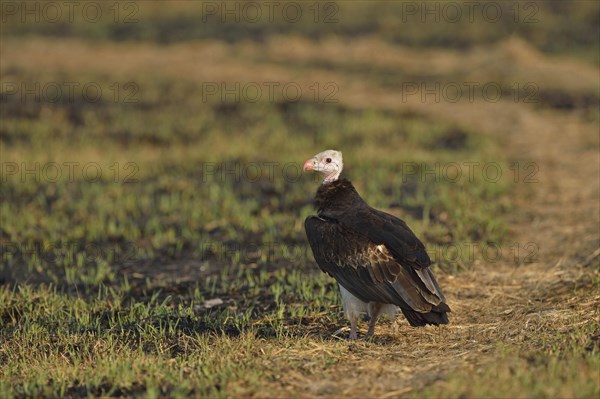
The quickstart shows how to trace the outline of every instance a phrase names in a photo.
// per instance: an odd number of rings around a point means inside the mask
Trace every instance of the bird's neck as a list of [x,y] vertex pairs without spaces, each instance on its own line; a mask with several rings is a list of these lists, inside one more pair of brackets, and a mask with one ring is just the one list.
[[327,210],[336,210],[341,211],[349,208],[363,202],[361,198],[350,181],[346,179],[342,178],[320,185],[317,191],[315,199],[315,206],[319,212]]
[[322,184],[329,184],[333,182],[338,181],[341,171],[342,170],[335,172],[325,177],[325,178]]

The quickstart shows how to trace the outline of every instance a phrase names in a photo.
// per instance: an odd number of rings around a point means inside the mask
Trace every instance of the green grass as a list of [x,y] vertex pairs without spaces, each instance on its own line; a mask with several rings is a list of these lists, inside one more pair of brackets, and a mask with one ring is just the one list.
[[[502,244],[506,232],[501,216],[507,209],[506,193],[510,183],[508,175],[497,181],[486,179],[483,168],[490,160],[506,171],[509,165],[488,140],[462,128],[420,117],[376,110],[353,111],[336,104],[326,107],[310,103],[202,103],[198,97],[183,97],[162,81],[138,83],[152,94],[135,104],[71,102],[55,104],[32,102],[6,104],[7,117],[2,121],[6,146],[26,155],[20,159],[7,155],[16,169],[12,174],[3,169],[0,193],[5,200],[1,205],[5,243],[4,267],[8,270],[18,267],[44,276],[44,281],[95,284],[118,279],[119,261],[140,262],[146,259],[163,262],[202,258],[205,245],[228,242],[240,252],[255,244],[265,253],[271,244],[309,254],[301,222],[313,210],[310,201],[319,181],[313,176],[301,175],[301,161],[323,148],[336,147],[345,151],[349,175],[366,199],[375,207],[412,211],[403,215],[430,243],[445,244],[485,240]],[[280,250],[268,259],[257,259],[259,266],[287,261]],[[294,264],[305,267],[311,258],[306,256],[294,258]],[[477,163],[471,180],[466,162]],[[27,75],[24,79],[42,80],[46,77]],[[164,106],[162,98],[169,98],[173,105]],[[457,268],[469,267],[468,261]]]
[[[262,352],[265,340],[291,344],[299,339],[306,344],[311,333],[307,327],[312,326],[312,339],[320,340],[317,328],[341,322],[338,299],[330,280],[320,276],[303,278],[299,272],[279,271],[254,275],[246,270],[239,278],[230,282],[217,276],[215,285],[210,278],[201,284],[180,287],[180,294],[168,294],[173,287],[133,287],[125,281],[120,287],[101,286],[82,292],[63,293],[50,286],[28,287],[2,290],[0,314],[3,321],[1,358],[4,364],[0,377],[0,393],[3,397],[24,396],[109,395],[145,393],[184,397],[191,394],[199,396],[228,396],[236,392],[225,388],[243,382],[245,390],[259,390],[264,373],[259,365],[267,354]],[[224,305],[203,311],[204,296],[227,297]],[[332,314],[331,305],[338,309]]]
[[[487,246],[501,246],[504,262],[512,264],[515,225],[524,226],[518,196],[534,194],[512,175],[513,155],[507,152],[502,137],[480,127],[481,97],[464,109],[469,118],[438,117],[403,103],[375,101],[383,88],[394,94],[400,81],[467,80],[472,70],[447,70],[437,77],[404,65],[387,64],[383,53],[371,67],[366,59],[352,62],[324,53],[299,63],[280,55],[278,46],[262,47],[277,34],[284,45],[296,46],[298,36],[316,45],[333,37],[346,40],[365,35],[384,46],[409,45],[418,54],[443,54],[501,42],[515,31],[539,49],[564,56],[595,60],[596,2],[541,3],[539,24],[527,26],[504,20],[494,30],[478,19],[465,30],[449,24],[402,23],[401,4],[356,2],[340,3],[340,22],[327,28],[315,23],[200,24],[197,3],[183,1],[168,8],[141,1],[139,22],[128,26],[104,20],[96,24],[21,24],[15,16],[2,26],[3,53],[1,83],[95,82],[105,93],[97,103],[78,96],[53,102],[2,92],[0,131],[0,397],[179,397],[322,396],[382,395],[390,392],[427,397],[538,396],[594,397],[598,392],[597,312],[565,320],[563,325],[548,325],[536,319],[529,324],[534,331],[510,324],[524,321],[536,309],[525,308],[522,318],[502,317],[504,309],[486,295],[497,263],[480,251]],[[304,236],[303,219],[314,211],[311,203],[319,177],[299,173],[304,160],[329,147],[344,151],[345,172],[369,204],[404,218],[426,245],[445,289],[454,299],[450,333],[505,323],[503,334],[481,352],[487,360],[475,374],[457,360],[459,369],[427,370],[441,360],[480,354],[470,338],[429,342],[439,330],[416,330],[386,321],[373,341],[347,344],[344,318],[336,282],[318,270]],[[221,101],[218,94],[207,101],[201,93],[213,67],[233,74],[228,83],[299,78],[339,84],[336,103],[316,102],[305,96],[300,100]],[[540,81],[541,93],[550,93],[558,99],[520,105],[530,113],[550,111],[561,117],[571,112],[597,123],[598,92],[592,85],[583,92],[570,88],[571,70],[549,69],[559,75],[551,91]],[[218,40],[215,57],[198,64],[198,73],[150,67],[167,53],[176,60],[200,49],[183,42]],[[134,42],[141,47],[140,59],[113,65],[79,63],[90,46],[119,59],[126,47],[116,42]],[[489,81],[498,80],[504,90],[521,77],[504,58],[490,70],[483,61],[480,73]],[[573,296],[588,304],[598,278],[567,298],[541,297],[572,310]],[[474,275],[482,285],[476,310],[468,307]],[[73,51],[47,52],[43,35]],[[502,127],[505,135],[514,134],[512,119],[484,121]],[[483,173],[490,163],[504,172],[498,180]],[[33,45],[25,65],[17,61],[21,47]],[[517,305],[533,307],[543,301],[518,298]],[[134,103],[124,99],[133,92],[127,82],[135,83]],[[378,384],[360,384],[362,374]],[[520,268],[513,269],[514,281],[521,281]],[[239,62],[250,69],[230,72]],[[60,167],[61,175],[54,178],[52,165]],[[545,169],[535,176],[546,184]],[[118,100],[110,87],[119,83]]]
[[[8,284],[2,287],[2,367],[0,397],[57,396],[147,395],[227,397],[261,391],[261,381],[274,377],[264,369],[263,348],[310,346],[346,324],[335,282],[317,270],[305,238],[302,220],[313,212],[311,200],[319,182],[314,176],[296,176],[302,161],[328,146],[344,150],[349,175],[371,205],[397,213],[409,222],[430,247],[483,240],[503,243],[507,233],[501,216],[508,208],[509,181],[487,182],[479,175],[474,181],[445,179],[442,172],[424,179],[421,170],[465,159],[482,163],[492,158],[506,167],[507,163],[489,140],[457,126],[417,116],[378,110],[351,110],[336,104],[326,107],[310,103],[206,104],[196,97],[184,96],[162,81],[143,80],[144,93],[139,104],[104,103],[8,103],[3,125],[3,155],[22,168],[21,162],[41,164],[38,175],[4,174],[0,185],[3,247],[2,273]],[[42,171],[47,162],[56,162],[65,171],[64,162],[97,163],[104,174],[96,182],[86,178],[81,165],[52,182]],[[273,177],[261,166],[262,177],[220,174],[219,169],[261,164],[275,162]],[[450,270],[467,270],[476,258],[453,263],[440,256],[437,265]],[[204,301],[219,298],[224,303],[206,310]],[[26,79],[43,80],[44,76],[28,75]],[[284,164],[295,165],[284,172]],[[339,362],[335,356],[324,361]]]

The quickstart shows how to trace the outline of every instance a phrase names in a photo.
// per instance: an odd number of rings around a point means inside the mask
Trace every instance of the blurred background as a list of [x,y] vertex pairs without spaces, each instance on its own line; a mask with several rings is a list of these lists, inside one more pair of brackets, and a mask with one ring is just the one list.
[[[460,2],[211,2],[179,1],[75,2],[2,2],[0,154],[2,165],[0,240],[3,244],[2,281],[85,285],[110,284],[128,278],[164,285],[200,281],[216,273],[291,268],[317,273],[303,231],[303,219],[313,211],[311,203],[319,178],[301,174],[302,161],[329,147],[344,151],[347,174],[370,204],[404,217],[423,238],[441,268],[451,271],[467,268],[478,259],[436,257],[436,248],[463,242],[504,243],[510,233],[506,222],[515,205],[511,197],[513,182],[535,177],[535,166],[504,151],[502,139],[538,126],[527,125],[527,115],[541,113],[573,114],[592,123],[598,123],[599,2],[592,1],[505,2],[483,1],[473,5]],[[474,178],[469,178],[467,161],[473,163]]]

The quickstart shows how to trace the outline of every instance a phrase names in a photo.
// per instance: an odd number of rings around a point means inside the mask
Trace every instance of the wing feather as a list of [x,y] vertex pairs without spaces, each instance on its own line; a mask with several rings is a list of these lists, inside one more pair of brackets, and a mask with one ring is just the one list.
[[[305,226],[309,243],[319,267],[334,278],[351,293],[365,302],[391,303],[420,312],[428,312],[437,306],[443,303],[443,297],[429,270],[422,267],[415,268],[411,266],[420,256],[408,253],[399,261],[399,251],[393,252],[387,242],[376,241],[362,230],[355,230],[355,226],[373,229],[359,219],[353,226],[339,220],[311,216],[306,219]],[[411,230],[406,227],[415,240],[420,243]],[[389,237],[395,237],[390,232]]]
[[424,269],[432,264],[423,244],[414,234],[404,221],[394,216],[370,207],[366,205],[354,210],[349,214],[342,212],[324,212],[323,216],[329,216],[343,225],[368,237],[373,243],[380,244],[385,244],[392,254],[402,266],[417,269]]

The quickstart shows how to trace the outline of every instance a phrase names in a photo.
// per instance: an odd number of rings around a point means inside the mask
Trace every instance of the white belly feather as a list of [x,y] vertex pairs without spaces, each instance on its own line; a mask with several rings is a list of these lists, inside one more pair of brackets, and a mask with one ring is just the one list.
[[[372,317],[371,306],[370,306],[373,302],[368,303],[361,300],[352,294],[341,285],[339,285],[341,295],[344,309],[346,315],[349,320],[356,320],[360,314],[366,313],[370,317]],[[385,314],[391,317],[397,316],[399,308],[395,305],[391,304],[384,304],[381,310],[380,314]]]

